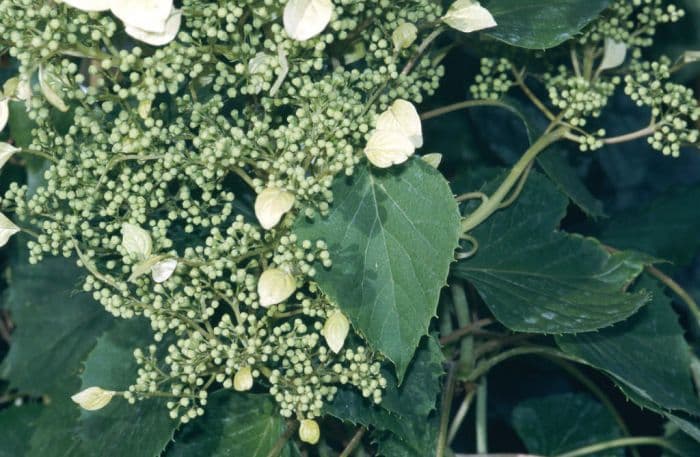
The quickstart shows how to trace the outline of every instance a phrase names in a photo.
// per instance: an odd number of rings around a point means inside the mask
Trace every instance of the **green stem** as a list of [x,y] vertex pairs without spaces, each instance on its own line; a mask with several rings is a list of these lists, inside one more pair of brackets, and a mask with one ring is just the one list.
[[[461,282],[456,282],[451,285],[450,289],[453,303],[457,318],[459,327],[465,327],[471,323],[469,306],[464,288]],[[460,372],[467,373],[471,371],[474,363],[473,356],[473,337],[466,337],[462,339],[460,346]]]
[[505,103],[494,100],[469,100],[456,103],[425,112],[420,115],[421,120],[426,120],[434,118],[456,111],[473,107],[490,106],[499,107],[510,111],[514,111],[513,107]]
[[353,436],[351,440],[339,456],[340,457],[349,457],[361,441],[367,429],[361,426]]
[[487,417],[487,378],[484,377],[478,387],[476,395],[476,446],[478,454],[485,454],[488,452]]
[[42,151],[31,149],[26,148],[22,148],[17,152],[21,154],[23,153],[32,155],[40,157],[50,161],[50,162],[55,163],[58,161],[53,157]]
[[634,437],[630,438],[621,438],[582,447],[578,449],[554,456],[555,457],[579,457],[589,455],[609,449],[632,446],[645,446],[643,445],[656,446],[665,448],[679,455],[683,455],[683,453],[681,452],[665,439],[656,437]]
[[464,419],[470,408],[471,404],[476,392],[473,389],[468,391],[453,420],[450,426],[447,439],[447,445],[451,444],[458,432]]
[[450,412],[454,393],[456,378],[456,364],[451,364],[449,369],[441,406],[441,417],[435,457],[443,457],[445,453],[445,449],[447,444],[447,436]]
[[482,362],[472,371],[466,380],[472,382],[478,379],[485,374],[492,368],[504,361],[510,358],[523,355],[542,355],[559,358],[578,363],[586,364],[585,361],[574,356],[569,355],[563,352],[547,346],[525,346],[508,350]]
[[544,135],[528,149],[513,167],[508,175],[495,192],[471,214],[462,220],[462,232],[468,232],[480,224],[497,211],[510,191],[518,182],[522,174],[529,168],[530,164],[537,156],[541,152],[549,146],[564,137],[568,129],[561,128]]

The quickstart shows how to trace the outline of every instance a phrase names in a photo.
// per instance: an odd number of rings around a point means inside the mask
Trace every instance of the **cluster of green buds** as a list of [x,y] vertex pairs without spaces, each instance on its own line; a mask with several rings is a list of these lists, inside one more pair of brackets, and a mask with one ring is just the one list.
[[589,118],[599,117],[607,104],[609,98],[614,92],[621,80],[618,76],[608,80],[600,78],[595,81],[591,81],[582,76],[570,75],[567,68],[562,66],[556,75],[546,74],[545,79],[550,101],[561,113],[564,120],[577,127],[582,127],[586,125]]
[[[414,58],[435,21],[464,21],[462,8],[443,17],[440,6],[429,0],[413,0],[400,4],[362,0],[312,0],[217,2],[205,0],[153,0],[134,1],[120,0],[0,0],[0,31],[19,66],[19,75],[7,83],[0,104],[0,122],[6,124],[10,103],[22,103],[34,125],[30,144],[0,147],[0,167],[14,154],[42,156],[46,164],[37,188],[14,184],[0,201],[0,246],[21,230],[33,236],[28,245],[32,263],[48,255],[77,256],[78,264],[88,272],[82,288],[118,318],[147,317],[153,332],[153,342],[133,352],[139,368],[135,382],[123,393],[111,385],[89,387],[72,398],[85,409],[101,409],[117,396],[132,402],[151,397],[165,397],[172,418],[185,423],[203,414],[212,388],[269,392],[279,404],[281,415],[301,420],[300,437],[309,443],[319,440],[316,419],[340,386],[356,387],[370,401],[380,403],[387,382],[380,372],[384,360],[353,334],[349,319],[313,282],[318,268],[332,268],[332,259],[323,240],[300,239],[292,232],[296,218],[328,213],[333,197],[330,187],[335,176],[351,175],[365,156],[380,167],[405,162],[422,144],[421,124],[414,105],[436,90],[443,68]],[[470,1],[466,8],[482,16],[484,9]]]
[[482,58],[480,62],[480,73],[475,76],[474,82],[469,88],[471,95],[474,99],[493,100],[498,100],[513,87],[513,67],[510,61],[504,58],[497,59],[489,58]]

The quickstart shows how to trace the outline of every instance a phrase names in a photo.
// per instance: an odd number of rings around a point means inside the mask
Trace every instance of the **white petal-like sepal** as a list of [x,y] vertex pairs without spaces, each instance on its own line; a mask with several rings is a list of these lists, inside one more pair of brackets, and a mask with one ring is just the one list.
[[421,159],[425,161],[427,163],[434,168],[438,168],[441,162],[442,158],[442,154],[438,153],[430,153],[422,156]]
[[693,63],[696,62],[700,61],[700,51],[696,50],[688,50],[683,53],[682,59],[685,64]]
[[257,197],[255,203],[255,213],[261,225],[264,229],[268,230],[276,226],[279,222],[284,214],[291,210],[295,202],[295,197],[292,193],[276,188],[269,187],[263,190]]
[[54,74],[40,66],[38,74],[39,83],[41,91],[47,101],[61,112],[67,112],[69,108],[58,93],[57,88],[60,83],[59,79]]
[[333,11],[333,3],[329,0],[289,0],[284,10],[283,17],[283,21],[286,32],[292,38],[299,41],[305,41],[321,33],[327,26],[331,19]]
[[168,280],[172,276],[176,269],[178,265],[178,260],[171,258],[157,262],[152,268],[151,272],[153,280],[157,283],[162,283]]
[[99,387],[90,387],[72,396],[71,399],[81,407],[86,410],[93,411],[101,409],[110,403],[116,392],[103,389]]
[[396,130],[401,132],[413,143],[416,148],[420,148],[423,144],[422,127],[420,117],[414,105],[406,100],[398,99],[383,113],[378,118],[376,126],[377,130]]
[[274,268],[263,271],[259,279],[257,289],[261,306],[268,307],[283,302],[295,292],[296,288],[296,280],[292,275],[283,270]]
[[146,32],[164,33],[166,29],[166,23],[173,10],[173,0],[111,0],[111,9],[114,15],[124,22],[125,26],[139,29]]
[[87,12],[100,11],[105,11],[109,9],[112,2],[112,0],[61,0],[67,5]]
[[392,34],[392,40],[395,49],[399,50],[408,48],[417,38],[418,31],[417,27],[413,24],[408,22],[404,22],[396,28]]
[[441,19],[451,27],[456,29],[462,32],[469,33],[497,26],[497,24],[491,13],[485,8],[481,6],[479,2],[474,0],[457,0],[448,10],[446,15]]
[[325,339],[330,349],[335,353],[339,353],[343,346],[349,332],[350,324],[348,320],[341,311],[336,310],[328,317],[321,332]]
[[242,392],[250,390],[253,386],[254,379],[253,378],[251,368],[248,366],[244,366],[238,370],[234,376],[233,386],[236,391]]
[[614,69],[623,64],[626,58],[627,50],[627,44],[613,40],[609,38],[606,38],[603,59],[600,65],[600,70]]
[[395,130],[376,130],[370,137],[365,148],[365,154],[370,162],[374,165],[380,168],[385,168],[405,162],[415,151],[415,145],[402,132]]
[[[9,118],[9,99],[5,98],[6,99],[0,100],[0,133],[4,129],[8,122]],[[0,163],[0,168],[2,166]]]
[[7,244],[11,236],[19,232],[21,230],[17,226],[4,215],[0,212],[0,248]]
[[0,142],[0,170],[4,166],[7,161],[16,153],[21,150],[8,143],[4,142]]
[[320,429],[318,423],[314,420],[307,419],[300,421],[299,433],[299,437],[301,441],[311,444],[315,444],[319,441],[320,437]]
[[177,9],[172,11],[165,24],[165,29],[161,32],[151,32],[126,24],[125,28],[125,32],[134,38],[142,42],[155,46],[163,46],[174,40],[180,29],[182,17],[182,11]]
[[152,240],[150,235],[147,231],[136,225],[128,223],[124,223],[122,226],[122,245],[129,255],[134,255],[141,259],[145,259],[149,258],[152,252]]

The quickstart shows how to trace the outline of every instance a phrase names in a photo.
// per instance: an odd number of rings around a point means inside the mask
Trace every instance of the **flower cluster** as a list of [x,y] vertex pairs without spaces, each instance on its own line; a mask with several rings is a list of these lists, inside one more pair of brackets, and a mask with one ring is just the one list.
[[[314,284],[315,269],[331,267],[332,259],[323,240],[299,240],[292,231],[295,218],[326,213],[332,202],[331,183],[335,176],[353,174],[373,131],[403,136],[413,152],[422,140],[414,105],[436,89],[443,70],[424,60],[413,61],[425,27],[441,18],[441,8],[429,0],[413,0],[399,4],[361,0],[313,0],[272,2],[183,0],[177,10],[171,1],[78,1],[1,0],[0,32],[20,66],[16,81],[25,94],[8,102],[25,104],[33,122],[32,143],[9,153],[42,155],[47,161],[42,185],[35,189],[13,184],[0,202],[0,211],[14,213],[13,221],[37,236],[28,243],[32,263],[49,255],[75,256],[88,273],[82,287],[116,317],[147,317],[153,330],[153,344],[134,353],[140,367],[136,381],[126,392],[115,392],[110,385],[80,393],[73,400],[88,408],[100,408],[118,394],[133,402],[150,396],[169,397],[170,416],[185,423],[203,413],[211,388],[268,390],[278,402],[282,416],[303,420],[300,433],[313,442],[314,420],[340,385],[356,386],[366,398],[379,403],[386,381],[380,373],[382,358],[352,336],[349,319]],[[0,243],[20,229],[3,215],[0,219]]]
[[510,90],[513,84],[513,67],[510,61],[504,58],[497,59],[487,58],[481,58],[480,73],[475,76],[474,83],[470,87],[470,92],[473,98],[477,99],[492,100],[497,100]]

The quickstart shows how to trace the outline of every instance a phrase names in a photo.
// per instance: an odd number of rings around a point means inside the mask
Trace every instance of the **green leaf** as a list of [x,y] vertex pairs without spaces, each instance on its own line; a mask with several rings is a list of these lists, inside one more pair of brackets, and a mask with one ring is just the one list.
[[576,36],[582,29],[599,15],[610,4],[610,0],[483,0],[483,4],[492,14],[498,25],[492,29],[486,30],[486,35],[514,46],[535,49],[545,49],[554,47]]
[[13,343],[0,371],[0,376],[9,380],[11,386],[24,393],[36,395],[64,393],[63,383],[66,379],[76,376],[80,369],[80,363],[93,346],[98,336],[112,324],[113,318],[87,294],[75,291],[82,273],[71,261],[59,258],[48,258],[38,265],[30,265],[24,260],[18,260],[12,265],[9,289],[6,296],[6,306],[11,312],[18,328],[13,335]]
[[[90,451],[93,455],[121,455],[133,457],[158,457],[166,447],[179,423],[170,418],[163,399],[149,399],[130,404],[120,397],[115,397],[107,406],[97,411],[81,411],[77,429],[85,449]],[[133,356],[134,348],[142,348],[153,342],[150,326],[142,319],[132,319],[119,322],[99,339],[95,348],[89,355],[85,363],[85,370],[81,377],[82,381],[81,390],[95,385],[110,390],[123,391],[136,380],[138,366]]]
[[377,443],[378,451],[376,455],[386,457],[423,457],[435,455],[436,448],[439,429],[439,414],[435,411],[430,417],[424,420],[405,422],[403,425],[406,429],[402,436],[410,436],[411,440],[405,440],[400,436],[395,434],[389,433],[381,435]]
[[690,369],[691,355],[690,349],[683,336],[683,328],[679,325],[677,316],[671,307],[670,300],[653,280],[643,277],[636,289],[644,288],[652,292],[653,300],[633,317],[610,328],[598,332],[559,336],[555,339],[562,350],[585,360],[592,365],[608,373],[626,391],[631,391],[633,401],[637,395],[642,399],[667,410],[681,410],[694,414],[700,413],[700,405],[693,388]]
[[349,317],[356,331],[365,337],[371,347],[382,352],[395,364],[400,383],[422,336],[427,334],[429,322],[435,314],[440,290],[445,284],[448,271],[459,236],[459,216],[456,203],[447,183],[437,171],[419,159],[413,159],[403,166],[382,170],[359,167],[354,177],[337,179],[333,187],[335,202],[328,217],[314,221],[300,220],[294,230],[300,239],[322,239],[327,242],[333,264],[330,269],[318,268],[316,278],[320,287]]
[[[201,456],[216,457],[242,456],[251,457],[266,457],[286,428],[285,422],[279,413],[272,398],[267,395],[242,394],[221,390],[210,396],[206,412],[203,417],[185,426],[176,436],[174,442],[164,457],[197,457]],[[291,441],[279,455],[285,457],[295,456]]]
[[665,194],[646,206],[638,208],[616,215],[605,224],[600,233],[600,238],[612,246],[622,249],[637,249],[651,255],[685,265],[691,262],[700,249],[700,238],[697,234],[700,223],[700,213],[697,209],[697,205],[700,200],[700,186],[676,191]]
[[538,156],[537,161],[545,173],[573,203],[583,210],[588,215],[594,218],[597,218],[605,216],[602,203],[597,198],[593,196],[577,173],[576,169],[569,163],[567,156],[567,151],[563,148],[554,145],[550,147]]
[[355,389],[341,387],[332,402],[325,405],[324,412],[341,420],[392,432],[402,441],[411,443],[415,438],[414,428],[418,425],[409,425],[414,422],[423,423],[436,407],[437,399],[442,387],[440,379],[444,372],[442,364],[444,360],[439,344],[433,337],[424,338],[400,386],[396,378],[387,370],[382,371],[388,383],[381,402],[378,406],[366,399]]
[[[516,406],[512,414],[512,423],[515,430],[524,443],[529,453],[548,456],[561,454],[585,446],[620,437],[621,433],[612,415],[599,403],[587,395],[581,394],[566,393],[543,397],[526,399]],[[589,454],[595,457],[617,457],[625,455],[623,448]]]
[[28,450],[29,444],[29,440],[33,431],[33,424],[43,409],[40,404],[28,404],[17,407],[10,407],[4,410],[0,411],[0,457],[12,457],[25,456]]
[[609,255],[596,240],[569,234],[555,230],[567,207],[567,200],[544,176],[534,173],[529,179],[517,201],[509,207],[493,215],[471,233],[478,241],[480,246],[475,256],[459,263],[452,269],[455,276],[471,281],[498,320],[513,330],[540,333],[571,333],[594,330],[627,318],[639,309],[649,298],[644,292],[627,293],[622,290],[644,269],[644,264],[634,254]]

